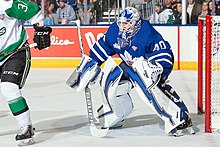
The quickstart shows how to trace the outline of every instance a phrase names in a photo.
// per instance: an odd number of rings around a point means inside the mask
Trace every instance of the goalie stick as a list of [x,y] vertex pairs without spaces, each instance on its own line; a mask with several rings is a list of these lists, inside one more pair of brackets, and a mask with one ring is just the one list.
[[[97,128],[96,123],[97,122],[94,116],[93,111],[92,100],[90,88],[89,89],[88,84],[85,89],[86,104],[87,108],[89,122],[91,135],[97,137],[103,137],[107,135],[109,128]],[[75,20],[77,21],[73,21],[76,23],[78,34],[79,41],[80,47],[80,52],[82,56],[84,54],[84,50],[83,48],[81,32],[80,27],[80,20]]]
[[92,135],[93,136],[98,137],[102,137],[106,136],[108,132],[108,128],[102,129],[101,127],[99,130],[95,124],[96,124],[95,120],[96,121],[94,118],[93,110],[92,101],[90,88],[87,86],[86,85],[85,91],[86,101],[87,105],[88,117],[90,125],[90,131]]
[[27,48],[31,48],[37,46],[37,43],[33,43],[28,45],[27,45],[20,48],[16,49],[15,50],[4,53],[0,53],[0,57],[6,56],[20,51],[26,50]]

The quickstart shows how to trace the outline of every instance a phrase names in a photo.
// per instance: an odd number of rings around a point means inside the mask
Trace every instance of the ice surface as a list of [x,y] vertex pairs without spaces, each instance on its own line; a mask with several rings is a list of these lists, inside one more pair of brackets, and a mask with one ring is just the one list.
[[[169,136],[164,133],[164,128],[163,123],[141,100],[133,91],[131,93],[135,108],[131,115],[125,120],[124,127],[120,129],[110,130],[108,134],[105,138],[100,138],[92,137],[89,131],[84,93],[77,93],[65,84],[73,69],[31,69],[30,73],[25,86],[23,89],[23,94],[26,99],[31,111],[32,119],[33,123],[36,128],[36,133],[35,137],[36,143],[30,147],[113,147],[111,146],[120,147],[220,147],[220,134],[212,134],[204,133],[204,115],[197,115],[197,73],[194,71],[173,71],[170,77],[170,83],[175,89],[177,91],[188,107],[191,114],[196,135],[177,137]],[[14,138],[18,130],[18,126],[15,120],[12,116],[5,101],[1,95],[0,102],[0,147],[15,147],[16,145]],[[99,95],[99,90],[97,84],[93,88],[94,107],[97,108],[99,106],[101,97]]]

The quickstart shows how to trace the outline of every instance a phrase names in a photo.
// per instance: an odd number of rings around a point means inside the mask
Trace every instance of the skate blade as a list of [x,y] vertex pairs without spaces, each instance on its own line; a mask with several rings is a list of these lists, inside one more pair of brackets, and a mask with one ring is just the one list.
[[179,137],[184,135],[182,130],[176,130],[171,133],[169,135],[176,137]]
[[23,146],[31,145],[35,143],[34,138],[27,138],[29,139],[17,140],[17,145],[18,147]]
[[194,135],[195,134],[195,130],[191,127],[187,127],[189,128],[186,128],[189,134],[190,135]]
[[181,130],[174,130],[173,132],[169,133],[169,135],[177,137],[188,135],[194,135],[195,133],[194,129],[192,127],[188,127],[188,128]]

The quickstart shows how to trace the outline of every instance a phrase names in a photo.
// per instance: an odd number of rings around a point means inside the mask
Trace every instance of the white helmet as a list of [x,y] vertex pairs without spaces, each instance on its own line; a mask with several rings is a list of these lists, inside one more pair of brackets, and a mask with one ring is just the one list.
[[141,19],[137,9],[136,9],[132,7],[126,7],[119,15],[117,22],[118,28],[119,26],[119,39],[123,39],[123,43],[124,41],[128,42],[130,38],[131,38],[136,34],[139,29],[141,25]]

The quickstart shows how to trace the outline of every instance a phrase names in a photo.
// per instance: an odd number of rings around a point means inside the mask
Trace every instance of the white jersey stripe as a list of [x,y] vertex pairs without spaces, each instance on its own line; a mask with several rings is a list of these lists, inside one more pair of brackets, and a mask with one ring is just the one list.
[[168,63],[172,65],[174,64],[169,60],[167,59],[162,58],[164,59],[159,59],[155,60],[156,62],[163,61]]
[[163,56],[169,56],[172,60],[172,56],[170,54],[166,53],[160,53],[158,54],[150,57],[147,59],[151,60],[158,57]]
[[96,51],[93,47],[91,49],[92,51],[100,61],[104,62],[105,61]]
[[98,41],[97,40],[96,44],[102,53],[107,57],[108,57],[108,55],[101,45],[100,45]]

